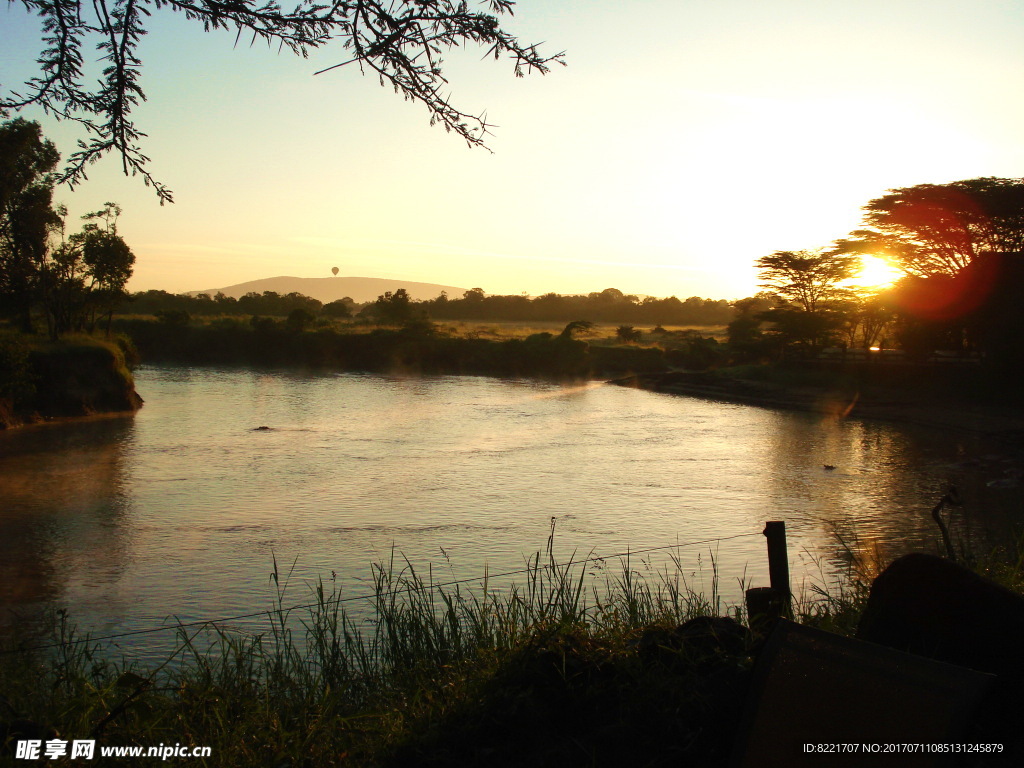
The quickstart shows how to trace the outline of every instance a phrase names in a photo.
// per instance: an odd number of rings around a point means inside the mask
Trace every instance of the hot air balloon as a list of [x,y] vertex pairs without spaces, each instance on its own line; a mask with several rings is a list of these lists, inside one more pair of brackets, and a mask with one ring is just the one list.
[[333,267],[331,271],[334,276],[337,276],[339,269],[338,267]]

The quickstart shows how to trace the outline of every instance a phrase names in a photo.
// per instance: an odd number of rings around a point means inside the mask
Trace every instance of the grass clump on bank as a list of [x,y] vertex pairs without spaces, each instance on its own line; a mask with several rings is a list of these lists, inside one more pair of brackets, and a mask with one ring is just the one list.
[[141,407],[142,402],[135,390],[130,365],[136,361],[134,347],[126,337],[102,338],[86,335],[65,336],[57,341],[10,332],[0,332],[0,428],[57,418],[84,416],[104,413],[131,412]]
[[626,558],[619,572],[593,581],[582,562],[557,563],[549,545],[547,556],[534,556],[520,583],[500,590],[486,578],[440,586],[403,560],[375,566],[370,620],[357,620],[349,600],[323,582],[313,584],[310,604],[290,609],[285,603],[287,578],[276,569],[277,602],[260,633],[234,631],[225,626],[178,627],[178,649],[157,667],[112,660],[95,644],[77,636],[64,615],[55,618],[55,648],[0,655],[0,720],[27,720],[59,732],[64,739],[96,739],[99,746],[176,744],[212,747],[205,764],[278,766],[521,765],[723,764],[729,753],[750,666],[750,637],[735,619],[713,618],[719,606],[688,588],[678,558],[660,571],[641,578]]

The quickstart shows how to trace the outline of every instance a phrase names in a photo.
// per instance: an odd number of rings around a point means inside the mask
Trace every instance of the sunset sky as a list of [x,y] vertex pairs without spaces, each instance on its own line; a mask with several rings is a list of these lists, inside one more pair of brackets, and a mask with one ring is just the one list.
[[[521,0],[507,26],[527,42],[542,42],[551,54],[565,49],[567,65],[544,77],[515,78],[506,62],[483,61],[476,48],[447,56],[454,104],[497,125],[488,154],[429,124],[426,112],[348,66],[314,78],[313,72],[347,58],[340,48],[322,50],[306,61],[259,46],[232,48],[233,35],[208,33],[165,9],[154,13],[143,49],[143,87],[150,101],[136,112],[153,173],[175,192],[175,204],[162,207],[139,179],[124,179],[115,157],[93,167],[88,184],[57,195],[75,214],[93,210],[109,199],[123,205],[121,231],[138,258],[130,288],[186,291],[281,275],[328,277],[333,266],[343,275],[395,278],[483,288],[487,293],[585,293],[615,286],[627,293],[735,299],[757,291],[753,260],[773,251],[822,247],[859,225],[861,205],[891,188],[984,176],[1024,177],[1024,4],[1014,0],[774,0],[635,0]],[[38,24],[14,3],[0,8],[0,82],[7,90],[29,74],[38,50]],[[27,111],[67,155],[74,147],[75,129]]]

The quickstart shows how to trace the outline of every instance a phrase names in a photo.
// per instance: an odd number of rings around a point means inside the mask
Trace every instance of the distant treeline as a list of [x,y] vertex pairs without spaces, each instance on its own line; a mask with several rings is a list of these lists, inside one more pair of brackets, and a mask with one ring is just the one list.
[[122,313],[152,315],[184,312],[195,316],[235,315],[240,316],[253,315],[286,317],[296,309],[305,310],[315,315],[323,314],[349,317],[356,302],[347,297],[325,305],[318,300],[296,292],[283,295],[270,291],[261,293],[251,292],[237,299],[218,292],[213,298],[207,294],[174,294],[161,290],[150,290],[131,294],[127,303],[122,306]]
[[172,364],[269,366],[411,374],[474,374],[561,379],[581,379],[660,371],[667,367],[663,349],[631,346],[594,346],[565,334],[538,333],[525,339],[493,340],[453,337],[438,333],[430,322],[412,323],[401,329],[377,329],[368,333],[356,333],[333,327],[321,327],[314,330],[298,330],[289,323],[264,317],[249,321],[229,318],[217,319],[208,324],[183,325],[139,318],[115,320],[115,328],[132,339],[142,360]]
[[436,299],[418,303],[432,318],[456,320],[565,321],[582,318],[595,322],[605,322],[658,325],[725,325],[735,318],[737,312],[728,301],[691,297],[683,301],[674,296],[667,298],[646,297],[642,299],[634,295],[626,295],[614,288],[585,295],[563,295],[549,293],[533,298],[517,295],[486,295],[480,288],[465,292],[462,298],[452,299],[443,294]]
[[[435,320],[517,321],[548,321],[565,322],[582,318],[595,322],[661,325],[726,325],[736,317],[736,311],[729,301],[691,297],[687,299],[646,297],[642,299],[611,288],[586,295],[563,295],[549,293],[533,298],[520,295],[486,295],[482,289],[476,288],[465,292],[461,298],[451,298],[443,293],[435,299],[411,303],[411,307]],[[156,315],[184,312],[196,316],[233,315],[252,315],[286,317],[298,308],[319,316],[346,317],[357,315],[370,318],[375,314],[375,303],[359,304],[348,297],[326,304],[296,292],[283,295],[270,291],[249,293],[237,299],[219,293],[212,297],[208,295],[173,294],[159,290],[134,293],[121,311],[129,314]]]

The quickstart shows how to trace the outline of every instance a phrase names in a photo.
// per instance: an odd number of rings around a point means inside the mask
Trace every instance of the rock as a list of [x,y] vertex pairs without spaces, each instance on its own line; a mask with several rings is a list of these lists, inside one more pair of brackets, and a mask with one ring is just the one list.
[[1024,719],[1024,700],[1020,694],[1024,681],[1024,598],[952,562],[931,555],[911,554],[896,560],[874,580],[857,634],[857,638],[996,675],[996,683],[976,714],[968,741],[1004,744],[1005,750],[995,762],[983,764],[997,766],[1024,765],[1024,735],[1019,726]]
[[875,579],[857,634],[858,638],[943,661],[991,673],[1024,677],[1024,598],[954,563],[931,555],[911,554],[896,560]]

